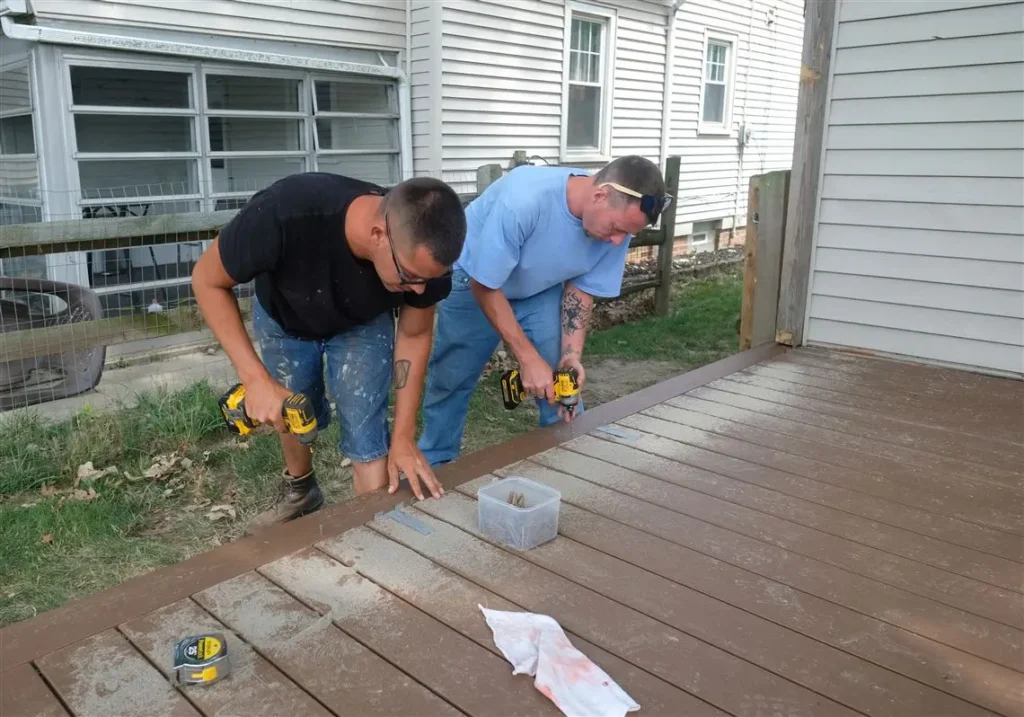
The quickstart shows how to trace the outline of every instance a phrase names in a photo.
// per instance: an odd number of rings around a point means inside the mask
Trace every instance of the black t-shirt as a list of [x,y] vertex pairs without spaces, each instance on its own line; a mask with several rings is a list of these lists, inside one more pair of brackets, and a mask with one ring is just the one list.
[[354,257],[344,232],[346,211],[355,197],[371,194],[385,194],[387,190],[379,186],[336,174],[309,172],[286,177],[257,193],[219,233],[220,255],[227,274],[240,284],[254,279],[258,301],[287,333],[299,338],[326,339],[404,304],[425,309],[444,299],[451,290],[450,278],[430,280],[423,294],[390,292],[385,288],[371,262]]

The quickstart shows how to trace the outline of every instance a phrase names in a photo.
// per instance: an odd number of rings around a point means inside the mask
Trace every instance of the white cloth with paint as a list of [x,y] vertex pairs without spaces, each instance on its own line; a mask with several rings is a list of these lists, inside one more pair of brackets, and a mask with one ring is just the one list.
[[497,611],[479,606],[492,632],[496,645],[513,667],[513,674],[527,674],[535,677],[534,686],[549,699],[568,717],[621,717],[640,708],[606,673],[572,645],[558,623],[551,617],[534,613]]

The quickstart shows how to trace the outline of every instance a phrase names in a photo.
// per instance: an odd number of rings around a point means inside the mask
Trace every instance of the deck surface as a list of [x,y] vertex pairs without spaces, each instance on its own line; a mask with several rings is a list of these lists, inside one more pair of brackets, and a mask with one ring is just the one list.
[[[384,497],[337,507],[248,540],[0,632],[0,715],[96,717],[351,715],[507,717],[562,714],[525,676],[513,676],[477,606],[547,614],[558,620],[576,646],[605,670],[641,705],[640,715],[691,716],[1024,715],[1024,383],[949,370],[816,350],[762,351],[728,360],[644,392],[643,398],[598,407],[576,432],[515,442],[487,462],[461,461],[445,475],[448,497],[400,508],[416,521],[395,520]],[[492,544],[477,531],[475,491],[501,475],[525,475],[562,492],[559,538],[523,554]],[[174,689],[168,682],[172,644],[183,635],[209,630],[228,633],[234,674],[214,686]]]

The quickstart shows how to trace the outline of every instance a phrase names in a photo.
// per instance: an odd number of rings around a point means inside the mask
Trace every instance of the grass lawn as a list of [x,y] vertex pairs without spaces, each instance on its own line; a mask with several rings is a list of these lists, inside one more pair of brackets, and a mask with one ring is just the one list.
[[[53,424],[31,414],[20,413],[16,419],[0,419],[0,626],[21,620],[140,574],[216,547],[241,535],[247,520],[270,504],[277,491],[282,460],[276,436],[255,436],[245,441],[235,440],[222,426],[215,393],[203,383],[181,392],[143,396],[137,406],[114,412],[82,413],[68,421]],[[742,276],[732,273],[687,282],[676,287],[669,317],[651,317],[591,334],[586,351],[589,382],[599,380],[612,387],[601,394],[604,401],[613,398],[618,372],[658,379],[645,369],[653,362],[676,373],[734,354],[737,344],[735,324],[741,306]],[[507,440],[536,427],[536,409],[526,404],[511,412],[503,409],[497,373],[482,380],[470,406],[464,452]],[[331,502],[350,495],[350,469],[342,468],[335,447],[338,427],[334,422],[320,437],[314,459],[319,478]]]

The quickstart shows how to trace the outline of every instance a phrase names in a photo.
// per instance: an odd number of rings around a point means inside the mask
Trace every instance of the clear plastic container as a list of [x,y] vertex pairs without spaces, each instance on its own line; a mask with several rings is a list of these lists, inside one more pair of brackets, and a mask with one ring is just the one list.
[[[557,538],[561,495],[557,490],[522,477],[508,477],[492,483],[478,490],[478,526],[480,531],[492,539],[516,550],[529,550]],[[522,508],[511,503],[521,496]]]

